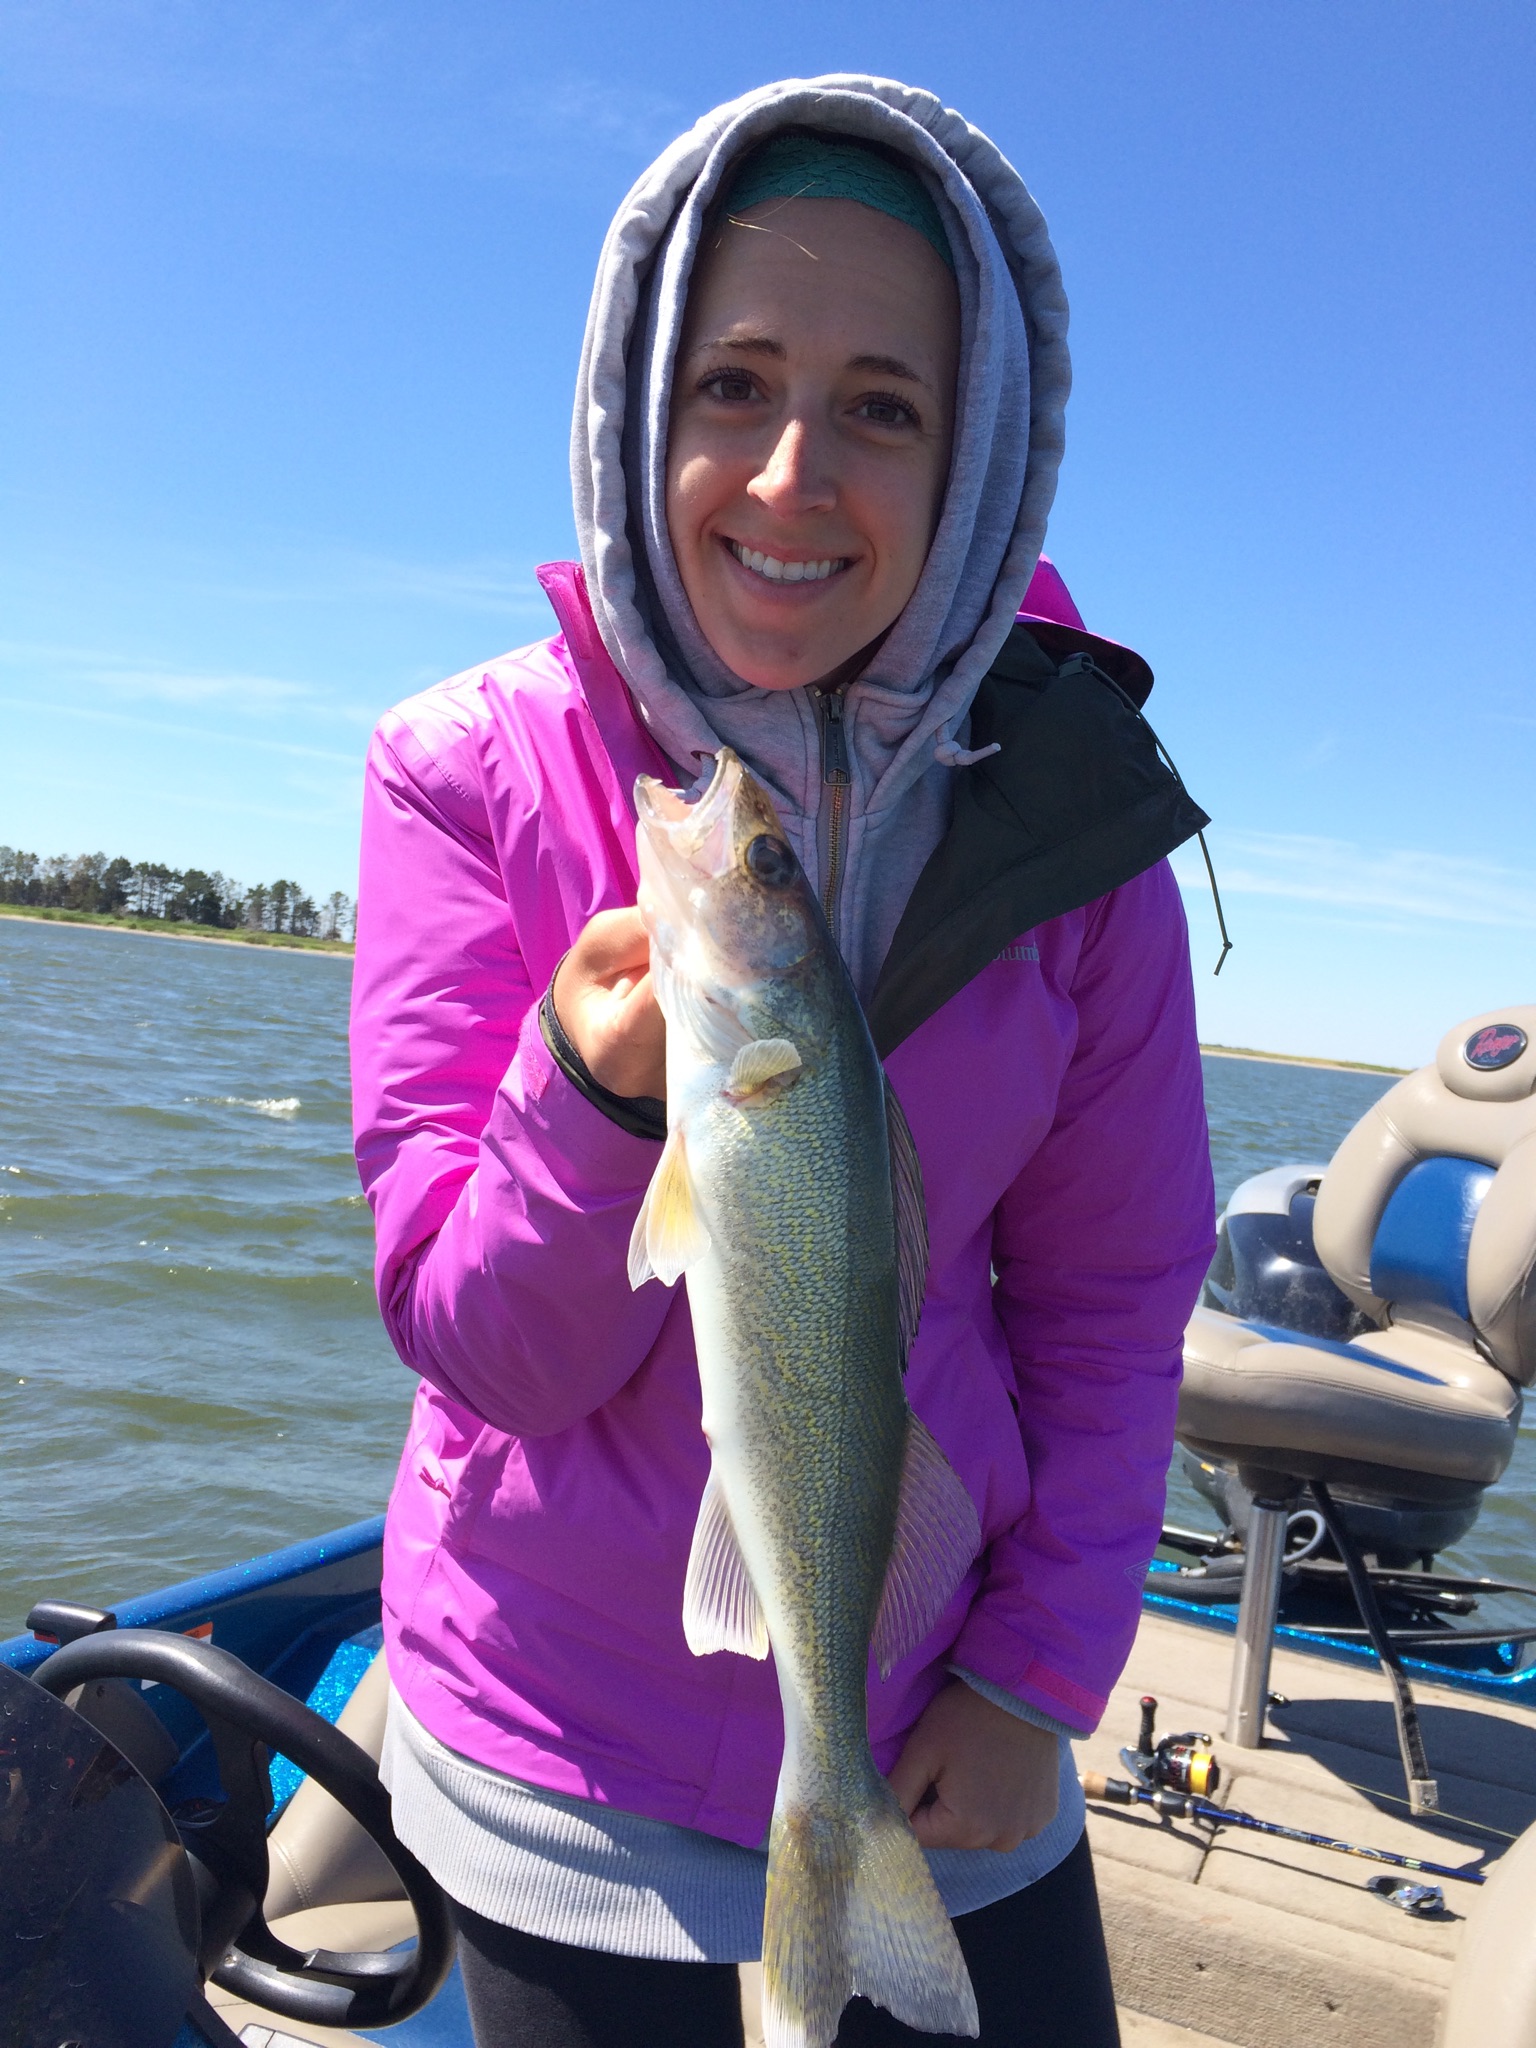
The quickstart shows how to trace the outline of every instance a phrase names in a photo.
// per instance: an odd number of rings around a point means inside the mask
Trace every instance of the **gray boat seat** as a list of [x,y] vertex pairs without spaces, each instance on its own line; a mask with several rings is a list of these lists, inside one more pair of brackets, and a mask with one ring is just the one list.
[[1514,1449],[1524,1387],[1536,1376],[1536,1004],[1475,1017],[1446,1035],[1432,1064],[1401,1080],[1353,1127],[1320,1180],[1314,1216],[1314,1245],[1322,1264],[1358,1311],[1359,1332],[1345,1341],[1309,1337],[1207,1308],[1198,1309],[1188,1329],[1177,1435],[1189,1448],[1274,1478],[1335,1481],[1394,1502],[1448,1502],[1475,1496],[1501,1476]]
[[[382,1852],[346,1810],[312,1778],[305,1778],[268,1836],[269,1882],[264,1908],[269,1924],[301,1911],[404,1900],[404,1889]],[[382,1651],[376,1655],[338,1718],[337,1726],[377,1762],[381,1754],[389,1690],[386,1662]]]
[[1484,1890],[1477,1894],[1457,1951],[1441,2039],[1441,2048],[1530,2048],[1536,2041],[1536,1944],[1530,1937],[1536,1918],[1536,1827],[1531,1827],[1501,1856]]
[[1393,1499],[1434,1504],[1489,1485],[1501,1476],[1513,1451],[1522,1399],[1507,1377],[1466,1345],[1404,1327],[1370,1333],[1348,1343],[1302,1337],[1204,1308],[1196,1310],[1185,1337],[1185,1378],[1179,1406],[1179,1436],[1191,1449],[1290,1476],[1371,1487],[1382,1485],[1388,1472]]

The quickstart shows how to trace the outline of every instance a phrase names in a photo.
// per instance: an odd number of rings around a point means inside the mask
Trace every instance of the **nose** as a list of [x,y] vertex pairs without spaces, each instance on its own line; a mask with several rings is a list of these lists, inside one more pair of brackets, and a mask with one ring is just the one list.
[[778,517],[798,517],[807,513],[833,509],[837,491],[816,434],[802,417],[786,420],[761,471],[748,486],[748,494]]

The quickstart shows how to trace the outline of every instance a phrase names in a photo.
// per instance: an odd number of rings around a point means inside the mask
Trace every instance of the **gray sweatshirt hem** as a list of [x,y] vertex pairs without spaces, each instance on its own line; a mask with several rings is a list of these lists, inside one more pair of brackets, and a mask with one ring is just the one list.
[[[690,1829],[528,1785],[466,1758],[436,1740],[391,1692],[381,1768],[398,1836],[456,1901],[485,1918],[550,1940],[609,1953],[664,1960],[740,1963],[759,1959],[767,1854]],[[985,1850],[928,1852],[930,1868],[950,1916],[976,1911],[1035,1882],[1064,1860],[1083,1832],[1084,1804],[1069,1745],[1062,1741],[1059,1810],[1045,1832],[1006,1855]]]

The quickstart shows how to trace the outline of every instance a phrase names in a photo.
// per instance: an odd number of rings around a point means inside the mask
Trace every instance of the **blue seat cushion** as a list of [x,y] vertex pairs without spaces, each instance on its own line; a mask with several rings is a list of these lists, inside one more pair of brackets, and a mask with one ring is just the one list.
[[1371,1293],[1396,1307],[1440,1309],[1469,1322],[1467,1271],[1470,1242],[1478,1211],[1495,1177],[1494,1169],[1483,1163],[1450,1155],[1421,1160],[1401,1179],[1386,1205],[1372,1247],[1370,1273]]
[[1346,1358],[1391,1375],[1429,1385],[1440,1386],[1446,1383],[1436,1375],[1381,1356],[1348,1341],[1319,1337],[1263,1321],[1244,1318],[1244,1328],[1256,1333],[1269,1342],[1294,1345]]

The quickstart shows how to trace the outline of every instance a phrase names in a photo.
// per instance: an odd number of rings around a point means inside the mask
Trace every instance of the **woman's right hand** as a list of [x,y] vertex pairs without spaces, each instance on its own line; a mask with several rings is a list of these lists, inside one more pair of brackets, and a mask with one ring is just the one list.
[[561,1026],[597,1082],[617,1096],[665,1098],[665,1022],[656,1000],[650,973],[649,938],[636,907],[599,912],[589,921],[557,969],[552,989],[553,1006]]

